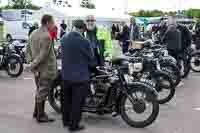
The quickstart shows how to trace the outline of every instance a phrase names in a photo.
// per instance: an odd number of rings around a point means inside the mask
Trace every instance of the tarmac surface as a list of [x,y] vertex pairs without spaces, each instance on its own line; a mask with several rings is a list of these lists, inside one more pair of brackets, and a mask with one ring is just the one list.
[[[191,73],[189,77],[183,81],[185,83],[176,89],[176,95],[169,103],[164,105],[160,105],[160,112],[158,117],[156,121],[150,126],[143,129],[138,129],[130,127],[122,120],[120,116],[114,118],[110,115],[100,116],[92,114],[84,114],[83,122],[86,126],[86,130],[82,131],[84,133],[199,133],[200,113],[200,73]],[[59,115],[48,105],[46,111],[51,116],[56,119],[56,122],[47,124],[39,124],[32,118],[35,86],[32,74],[28,72],[24,72],[20,77],[16,78],[10,78],[3,70],[0,74],[0,86],[1,90],[0,97],[0,133],[68,133],[69,131],[63,128],[62,125],[61,116]]]

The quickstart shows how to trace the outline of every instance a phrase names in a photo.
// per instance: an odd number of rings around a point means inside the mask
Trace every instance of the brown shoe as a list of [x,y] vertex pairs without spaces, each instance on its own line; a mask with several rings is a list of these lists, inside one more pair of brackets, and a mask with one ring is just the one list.
[[56,120],[52,118],[50,118],[45,114],[42,115],[40,115],[38,119],[37,117],[37,122],[39,123],[43,123],[54,122]]
[[38,111],[37,114],[38,112],[37,117],[37,122],[39,123],[43,123],[54,122],[55,120],[56,119],[49,118],[47,114],[44,112],[44,108],[45,102],[39,102],[41,103],[37,103],[37,107]]

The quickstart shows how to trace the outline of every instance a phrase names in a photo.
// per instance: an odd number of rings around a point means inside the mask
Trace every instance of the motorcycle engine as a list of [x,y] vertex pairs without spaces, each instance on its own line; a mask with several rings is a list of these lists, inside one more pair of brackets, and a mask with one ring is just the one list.
[[139,62],[135,63],[129,63],[128,66],[128,70],[130,75],[133,75],[134,73],[138,73],[142,71],[143,69],[143,63],[142,62]]
[[92,81],[90,84],[90,94],[86,100],[86,105],[92,107],[98,107],[104,103],[106,99],[106,97],[108,93],[109,87],[110,89],[111,85],[108,81],[102,80],[94,80],[96,81]]

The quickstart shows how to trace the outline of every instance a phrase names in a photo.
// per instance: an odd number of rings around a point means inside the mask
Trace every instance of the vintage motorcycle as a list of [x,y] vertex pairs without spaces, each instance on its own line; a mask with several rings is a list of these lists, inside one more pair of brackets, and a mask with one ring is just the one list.
[[[130,57],[129,62],[129,74],[133,76],[133,78],[138,79],[136,80],[142,81],[141,79],[145,79],[144,81],[155,88],[158,93],[158,101],[161,105],[162,104],[169,102],[174,96],[175,92],[175,86],[173,82],[172,77],[166,72],[162,70],[160,65],[159,58],[155,58],[154,54],[150,51],[149,50],[141,52],[135,55],[129,55]],[[146,82],[147,81],[149,82]]]
[[[151,124],[155,121],[158,116],[159,112],[159,104],[157,100],[157,91],[150,86],[144,83],[138,81],[128,82],[131,81],[127,79],[128,75],[127,76],[128,66],[129,62],[126,59],[120,58],[113,60],[113,63],[112,67],[97,67],[95,74],[92,74],[90,80],[90,92],[87,97],[83,108],[83,112],[95,113],[99,115],[110,114],[114,114],[113,116],[121,115],[122,119],[129,125],[132,127],[143,128]],[[54,82],[50,90],[49,97],[49,102],[55,111],[59,113],[61,112],[60,99],[62,99],[63,90],[62,81],[61,70],[60,70],[57,77]],[[135,117],[131,117],[131,113],[133,116]]]
[[12,50],[11,45],[7,44],[2,44],[2,46],[0,48],[0,70],[6,70],[9,76],[13,77],[17,77],[21,75],[23,71],[23,63],[21,57]]

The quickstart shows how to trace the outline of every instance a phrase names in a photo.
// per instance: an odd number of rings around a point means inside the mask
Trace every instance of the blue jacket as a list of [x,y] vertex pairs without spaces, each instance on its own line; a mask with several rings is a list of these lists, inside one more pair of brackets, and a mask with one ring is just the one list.
[[82,81],[89,80],[90,73],[89,71],[89,67],[93,60],[94,55],[90,46],[91,46],[88,40],[83,37],[82,35],[77,32],[70,32],[70,33],[64,36],[61,41],[62,47],[62,54],[63,52],[62,61],[62,70],[63,78],[64,80],[75,81]]

